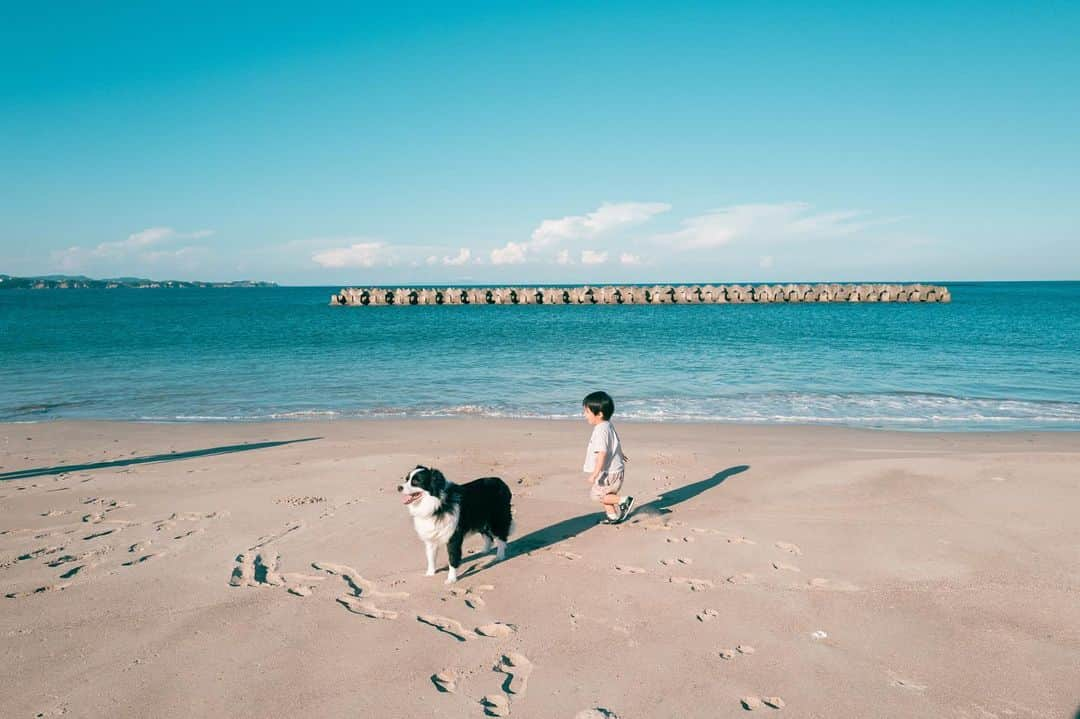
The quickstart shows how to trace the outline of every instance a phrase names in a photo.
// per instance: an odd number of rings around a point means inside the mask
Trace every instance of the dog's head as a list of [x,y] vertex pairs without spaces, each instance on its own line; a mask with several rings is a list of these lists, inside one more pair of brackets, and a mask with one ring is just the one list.
[[402,496],[402,502],[415,514],[420,513],[420,508],[426,505],[431,505],[429,512],[441,504],[444,491],[448,483],[445,477],[439,470],[418,465],[407,474],[398,489]]

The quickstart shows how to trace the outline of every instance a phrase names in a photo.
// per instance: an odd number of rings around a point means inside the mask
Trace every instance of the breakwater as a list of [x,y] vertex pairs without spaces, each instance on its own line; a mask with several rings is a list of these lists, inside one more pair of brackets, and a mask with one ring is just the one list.
[[488,305],[541,304],[556,305],[603,304],[723,304],[768,303],[871,302],[951,302],[951,294],[946,286],[918,284],[732,284],[728,285],[613,285],[558,287],[505,286],[501,287],[396,287],[345,288],[330,297],[330,304],[337,306]]

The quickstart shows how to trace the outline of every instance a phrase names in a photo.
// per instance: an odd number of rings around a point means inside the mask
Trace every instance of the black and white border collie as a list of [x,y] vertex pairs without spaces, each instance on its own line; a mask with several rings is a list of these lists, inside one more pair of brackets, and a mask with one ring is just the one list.
[[467,535],[474,533],[482,535],[485,540],[485,552],[490,550],[493,542],[496,547],[496,556],[499,561],[505,559],[506,543],[512,530],[511,491],[501,479],[496,477],[483,477],[461,485],[449,482],[439,470],[419,465],[406,475],[398,489],[402,494],[402,500],[411,514],[416,532],[425,544],[427,560],[427,577],[436,574],[435,564],[439,546],[447,545],[449,561],[447,584],[455,582],[462,555],[462,544]]

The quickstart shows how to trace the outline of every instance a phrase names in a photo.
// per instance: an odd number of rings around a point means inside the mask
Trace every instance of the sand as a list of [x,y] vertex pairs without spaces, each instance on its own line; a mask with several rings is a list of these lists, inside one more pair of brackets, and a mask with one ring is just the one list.
[[[0,717],[177,717],[724,717],[754,714],[801,717],[1074,717],[1080,698],[1080,433],[928,434],[802,427],[622,423],[620,431],[629,459],[626,487],[639,501],[635,515],[623,526],[601,526],[579,466],[589,429],[584,423],[466,419],[252,424],[145,424],[86,422],[0,425],[0,631],[6,656]],[[462,579],[448,588],[442,551],[438,576],[424,577],[425,554],[395,491],[396,481],[418,462],[438,466],[452,480],[501,475],[513,489],[517,533],[502,564],[470,538]]]

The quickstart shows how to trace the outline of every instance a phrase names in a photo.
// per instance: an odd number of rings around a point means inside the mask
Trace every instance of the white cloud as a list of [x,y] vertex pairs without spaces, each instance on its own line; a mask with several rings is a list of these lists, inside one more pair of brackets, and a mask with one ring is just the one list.
[[530,244],[533,248],[540,248],[567,239],[589,239],[619,228],[640,224],[655,216],[671,209],[671,204],[655,202],[642,203],[636,202],[623,202],[621,203],[604,203],[594,211],[583,215],[544,220],[532,233]]
[[471,258],[471,250],[467,248],[460,248],[458,254],[455,256],[444,256],[442,261],[444,265],[451,266],[459,266],[467,264]]
[[364,268],[393,264],[394,256],[386,244],[382,242],[362,242],[343,247],[330,249],[312,254],[312,260],[323,268],[345,268],[349,267]]
[[508,242],[505,247],[492,250],[490,254],[491,263],[496,265],[511,264],[520,264],[525,262],[526,258],[526,246],[522,243]]
[[427,257],[425,261],[427,265],[431,266],[437,264],[439,260],[437,256],[432,255]]
[[810,204],[799,202],[770,204],[747,204],[718,209],[683,221],[681,230],[656,236],[653,241],[683,249],[708,249],[722,246],[736,240],[748,239],[759,242],[779,241],[802,238],[819,238],[849,235],[871,226],[896,220],[868,220],[866,212],[850,210],[814,213]]
[[[656,202],[626,202],[612,203],[602,203],[595,211],[580,215],[543,220],[532,233],[529,240],[522,242],[509,242],[503,247],[491,251],[490,256],[493,264],[519,264],[528,261],[538,251],[566,241],[590,240],[609,233],[643,223],[655,216],[671,209],[671,204]],[[562,265],[571,264],[569,251],[563,250],[556,253],[555,262]]]
[[606,262],[609,254],[605,251],[596,251],[587,249],[582,251],[581,256],[581,260],[582,264],[601,264]]
[[123,241],[101,243],[92,252],[95,256],[104,257],[117,257],[152,246],[173,240],[200,239],[213,235],[213,230],[201,230],[185,233],[179,232],[169,227],[152,227],[129,235],[127,239]]
[[622,253],[620,256],[620,260],[621,264],[628,265],[639,265],[642,261],[640,256],[635,254],[627,253]]
[[157,264],[169,259],[185,260],[185,267],[192,267],[195,257],[205,255],[205,248],[185,247],[174,250],[150,249],[179,240],[202,239],[215,234],[212,230],[203,229],[191,232],[179,232],[170,227],[157,226],[148,228],[131,234],[124,240],[104,242],[92,248],[74,246],[50,253],[54,265],[66,272],[80,271],[94,265],[101,265],[107,261],[110,267],[100,267],[103,271],[112,272],[118,263],[123,263],[128,268],[147,263]]

